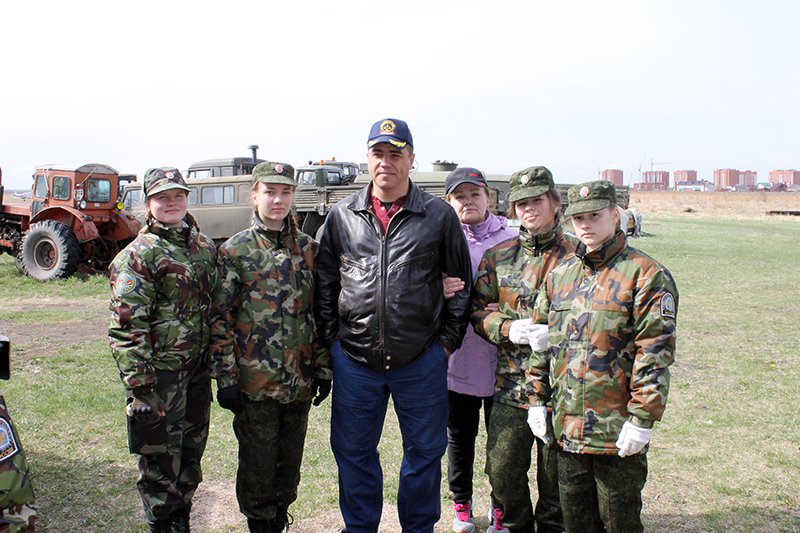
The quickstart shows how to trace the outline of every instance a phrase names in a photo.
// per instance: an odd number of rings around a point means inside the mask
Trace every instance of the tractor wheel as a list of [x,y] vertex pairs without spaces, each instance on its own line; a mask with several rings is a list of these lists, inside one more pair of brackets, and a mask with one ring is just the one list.
[[57,278],[65,278],[75,273],[78,268],[81,254],[79,242],[69,226],[63,223],[52,220],[46,220],[41,222],[32,224],[25,236],[22,248],[22,263],[24,272],[37,280],[45,281]]

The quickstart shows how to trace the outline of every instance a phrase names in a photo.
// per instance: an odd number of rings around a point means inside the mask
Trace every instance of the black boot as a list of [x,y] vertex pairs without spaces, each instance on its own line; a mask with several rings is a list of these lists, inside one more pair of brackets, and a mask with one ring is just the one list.
[[183,514],[174,515],[171,521],[170,533],[190,533],[190,523],[188,511]]
[[288,512],[286,508],[279,507],[275,517],[269,523],[268,533],[283,533],[287,530],[289,525],[293,523],[293,517]]
[[253,519],[249,518],[247,520],[248,526],[250,533],[268,533],[272,530],[269,529],[270,521]]
[[152,522],[148,522],[150,533],[170,533],[171,520],[167,519],[165,520],[159,520]]

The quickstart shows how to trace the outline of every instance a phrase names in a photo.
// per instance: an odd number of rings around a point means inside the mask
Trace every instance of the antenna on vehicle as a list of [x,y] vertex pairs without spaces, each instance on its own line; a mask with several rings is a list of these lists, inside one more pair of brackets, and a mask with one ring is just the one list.
[[258,145],[251,145],[247,147],[252,151],[252,157],[253,163],[257,163],[257,151],[259,147]]

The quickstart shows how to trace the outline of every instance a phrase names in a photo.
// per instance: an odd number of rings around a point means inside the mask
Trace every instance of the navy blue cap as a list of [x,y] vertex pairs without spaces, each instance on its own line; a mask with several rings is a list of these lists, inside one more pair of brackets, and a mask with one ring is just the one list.
[[401,149],[408,145],[413,146],[413,138],[406,122],[398,119],[387,118],[374,123],[371,129],[368,140],[368,148],[380,143],[389,143]]

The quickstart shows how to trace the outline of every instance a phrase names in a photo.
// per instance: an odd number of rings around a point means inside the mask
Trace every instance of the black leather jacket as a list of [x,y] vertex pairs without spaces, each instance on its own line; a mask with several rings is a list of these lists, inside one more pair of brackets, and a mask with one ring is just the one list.
[[[369,186],[337,203],[327,216],[317,256],[315,310],[317,325],[329,346],[338,338],[345,352],[355,360],[378,372],[400,368],[412,362],[438,340],[451,352],[460,346],[468,324],[469,295],[472,278],[469,251],[457,216],[449,205],[411,183],[403,208],[390,221],[386,235],[382,235],[379,221],[371,210]],[[467,287],[447,301],[443,298],[442,276],[443,272],[466,281]]]

